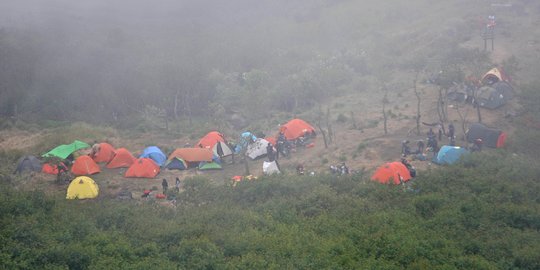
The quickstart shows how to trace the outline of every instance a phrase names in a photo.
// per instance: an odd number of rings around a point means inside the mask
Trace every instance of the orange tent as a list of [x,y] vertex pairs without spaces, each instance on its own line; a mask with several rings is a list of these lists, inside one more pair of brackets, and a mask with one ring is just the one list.
[[505,81],[509,83],[510,79],[501,68],[494,68],[490,70],[482,77],[481,82],[481,84],[484,85],[489,84],[490,80],[493,84],[494,82]]
[[200,140],[195,146],[195,147],[206,148],[212,149],[217,142],[225,142],[224,135],[216,131],[212,131],[207,134],[202,138]]
[[71,169],[71,171],[73,174],[78,176],[83,175],[91,175],[100,172],[100,168],[97,164],[97,163],[93,161],[93,159],[86,155],[82,155],[84,156],[80,156],[76,159],[75,160]]
[[111,169],[113,168],[130,167],[136,159],[127,149],[123,148],[116,149],[116,153],[112,159],[107,165],[106,167]]
[[125,173],[125,177],[131,177],[150,178],[154,178],[160,171],[160,167],[152,159],[148,158],[139,158],[133,163]]
[[115,154],[115,150],[113,146],[107,143],[100,143],[99,146],[99,152],[97,153],[92,157],[95,162],[99,163],[103,162],[104,163],[111,161]]
[[280,128],[280,132],[283,132],[287,140],[293,140],[305,135],[305,133],[310,132],[314,132],[315,130],[311,125],[304,121],[300,119],[292,119],[287,123],[281,126]]
[[[390,162],[392,163],[387,163],[377,169],[371,178],[372,180],[377,181],[384,184],[387,184],[391,182],[394,184],[400,184],[401,182],[407,182],[412,178],[409,171],[405,165],[400,162]],[[401,177],[401,181],[400,180]]]
[[[42,172],[44,173],[56,175],[58,174],[58,165],[51,164],[47,163],[44,163],[42,167]],[[66,170],[67,172],[67,167],[66,167],[64,163],[60,163],[60,166],[63,166]]]
[[211,149],[205,148],[178,148],[169,156],[169,160],[170,160],[175,157],[176,157],[180,158],[189,163],[196,162],[211,162],[213,158],[213,153]]

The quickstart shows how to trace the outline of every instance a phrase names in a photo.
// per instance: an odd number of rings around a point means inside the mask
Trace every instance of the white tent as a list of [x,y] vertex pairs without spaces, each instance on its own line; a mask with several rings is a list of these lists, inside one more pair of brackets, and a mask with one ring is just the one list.
[[214,146],[212,150],[215,156],[219,156],[218,152],[218,148],[221,147],[223,153],[223,157],[228,156],[233,154],[233,152],[227,144],[219,141]]
[[276,161],[269,162],[265,161],[263,163],[263,172],[265,175],[269,175],[277,173],[278,175],[280,172],[280,171],[277,165]]
[[261,138],[257,138],[254,143],[249,144],[247,148],[246,155],[252,159],[256,159],[263,156],[267,154],[266,146],[270,143],[266,140]]

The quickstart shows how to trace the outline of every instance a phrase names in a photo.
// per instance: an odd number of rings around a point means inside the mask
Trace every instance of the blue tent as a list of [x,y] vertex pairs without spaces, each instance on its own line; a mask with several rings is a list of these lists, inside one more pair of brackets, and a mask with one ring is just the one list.
[[166,166],[165,167],[170,170],[176,169],[179,170],[186,170],[188,167],[187,163],[182,159],[177,157],[174,157],[174,158],[167,162]]
[[139,157],[140,158],[149,158],[156,162],[159,166],[163,166],[165,164],[166,160],[167,159],[165,155],[158,147],[154,146],[150,146],[150,147],[145,148],[143,152]]
[[444,164],[452,164],[459,160],[462,155],[470,153],[469,152],[469,151],[463,148],[455,146],[448,146],[444,145],[446,146],[442,146],[437,155],[433,158],[433,162],[437,164],[443,165]]

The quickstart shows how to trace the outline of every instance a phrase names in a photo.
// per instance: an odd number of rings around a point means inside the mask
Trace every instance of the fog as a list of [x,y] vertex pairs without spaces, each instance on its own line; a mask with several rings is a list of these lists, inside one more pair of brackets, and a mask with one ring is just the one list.
[[[0,49],[4,59],[0,67],[3,71],[0,111],[4,115],[25,114],[65,120],[109,121],[113,118],[143,113],[148,106],[157,107],[165,115],[177,118],[181,115],[211,115],[210,111],[216,106],[227,108],[236,107],[258,113],[267,113],[273,110],[295,111],[299,108],[308,108],[334,94],[334,89],[357,89],[353,79],[357,76],[377,76],[378,70],[388,70],[413,42],[393,50],[392,43],[401,38],[400,26],[405,23],[418,23],[421,13],[414,4],[380,3],[376,1],[306,1],[251,1],[245,0],[223,1],[104,1],[69,1],[65,0],[37,1],[1,1],[0,6]],[[258,99],[265,101],[254,106],[253,101]]]

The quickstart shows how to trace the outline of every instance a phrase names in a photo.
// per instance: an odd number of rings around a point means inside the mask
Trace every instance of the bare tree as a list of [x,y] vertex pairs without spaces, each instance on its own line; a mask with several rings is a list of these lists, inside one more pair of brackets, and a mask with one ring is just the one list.
[[415,77],[413,81],[414,92],[417,99],[417,104],[416,123],[416,134],[419,135],[420,135],[420,122],[421,116],[420,112],[421,104],[421,99],[420,92],[417,87],[417,80],[419,75],[419,71],[418,70],[415,74]]
[[388,132],[387,128],[387,124],[388,116],[386,110],[386,106],[389,102],[388,96],[388,92],[386,86],[383,86],[384,94],[384,96],[382,100],[382,111],[384,123],[384,133],[386,136]]

